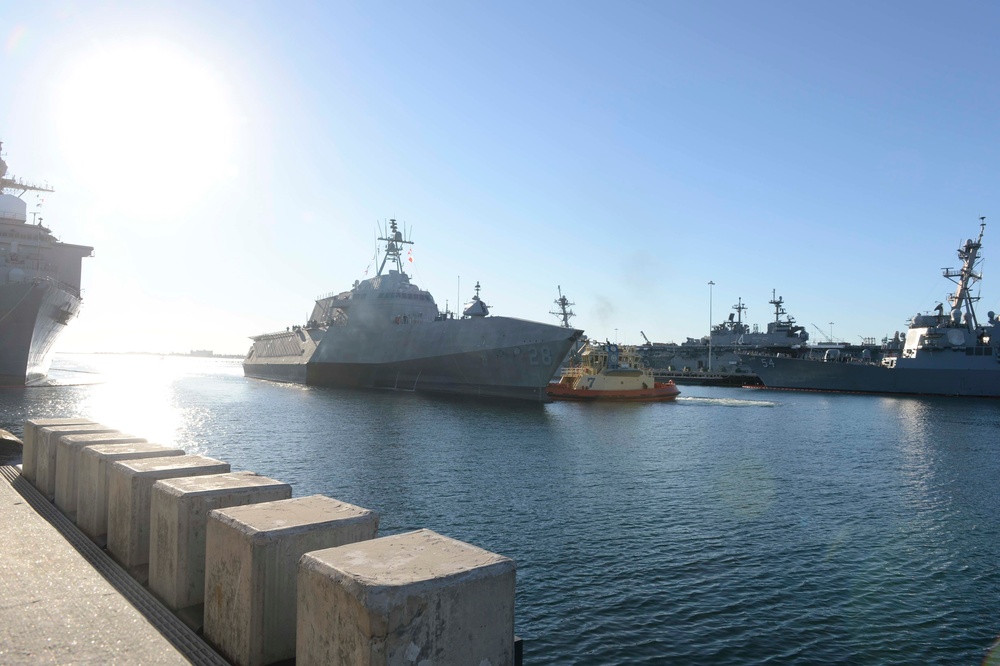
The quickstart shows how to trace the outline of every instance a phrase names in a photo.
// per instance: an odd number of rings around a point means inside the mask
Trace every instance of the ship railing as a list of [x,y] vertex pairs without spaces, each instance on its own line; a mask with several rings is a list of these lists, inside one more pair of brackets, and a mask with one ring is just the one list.
[[36,283],[45,282],[49,282],[68,292],[77,298],[82,298],[82,292],[80,288],[76,286],[63,282],[51,276],[42,276],[34,278]]
[[3,278],[3,284],[23,283],[30,281],[36,284],[44,282],[48,282],[56,286],[78,298],[82,298],[82,293],[79,287],[63,282],[49,275],[45,275],[43,271],[32,271],[22,279],[15,280],[11,280],[9,274]]

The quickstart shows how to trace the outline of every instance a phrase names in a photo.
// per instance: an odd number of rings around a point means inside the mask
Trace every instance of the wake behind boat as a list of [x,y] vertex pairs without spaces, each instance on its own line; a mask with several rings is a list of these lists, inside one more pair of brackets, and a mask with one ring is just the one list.
[[548,401],[545,387],[582,331],[508,317],[491,316],[478,290],[459,318],[439,311],[431,294],[411,283],[402,266],[403,246],[412,244],[399,230],[395,220],[390,220],[390,228],[378,240],[384,243],[384,257],[375,277],[355,282],[351,290],[317,299],[308,323],[280,332],[256,336],[243,364],[245,376],[311,385],[398,389]]
[[65,327],[77,314],[81,304],[81,278],[82,258],[92,256],[93,248],[60,242],[40,221],[28,223],[26,202],[20,197],[29,191],[52,192],[51,188],[26,182],[7,175],[7,164],[0,157],[0,386],[20,386],[40,383],[48,372],[56,339]]
[[642,367],[640,357],[634,347],[620,347],[616,344],[607,343],[603,345],[589,345],[577,355],[578,359],[565,368],[559,381],[548,386],[548,395],[554,399],[575,400],[657,401],[674,400],[680,392],[673,381],[657,382],[649,367]]
[[912,318],[901,351],[888,353],[878,360],[865,353],[857,357],[830,350],[821,358],[794,358],[781,355],[749,356],[743,359],[768,388],[849,392],[957,396],[1000,397],[1000,322],[993,311],[989,312],[987,324],[979,324],[974,305],[979,299],[971,289],[982,277],[977,270],[985,227],[985,218],[980,218],[980,233],[976,240],[969,239],[958,250],[958,257],[963,263],[960,269],[943,268],[943,276],[956,284],[956,290],[948,299],[950,307],[947,313],[940,303],[933,313],[918,314]]

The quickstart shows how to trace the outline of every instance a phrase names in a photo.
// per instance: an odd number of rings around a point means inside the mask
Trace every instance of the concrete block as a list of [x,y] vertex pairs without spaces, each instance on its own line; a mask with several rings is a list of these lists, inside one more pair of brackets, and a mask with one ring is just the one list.
[[225,473],[230,471],[230,464],[199,455],[184,455],[170,457],[133,460],[121,460],[111,463],[108,468],[108,517],[107,550],[132,576],[142,583],[147,581],[150,543],[151,490],[155,482],[162,479]]
[[76,519],[78,528],[94,541],[103,546],[106,542],[108,509],[108,465],[116,461],[177,456],[185,455],[184,450],[151,443],[136,443],[134,444],[115,444],[88,446],[81,451],[80,460],[77,472],[77,508]]
[[113,431],[112,433],[94,433],[79,435],[63,435],[56,443],[56,466],[54,502],[59,509],[71,519],[75,519],[77,500],[77,482],[80,451],[85,447],[100,444],[146,443],[147,439]]
[[206,533],[204,637],[233,663],[242,666],[256,666],[292,659],[295,655],[296,617],[296,576],[298,563],[304,553],[375,538],[378,527],[378,513],[320,495],[211,511]]
[[215,509],[288,499],[292,494],[291,485],[249,472],[167,479],[155,482],[151,497],[151,533],[149,567],[149,587],[169,608],[176,611],[200,604],[204,601],[206,544],[205,533],[208,512]]
[[36,430],[36,437],[38,441],[36,449],[36,470],[35,487],[52,502],[54,498],[56,471],[56,459],[57,445],[60,438],[69,435],[104,433],[117,433],[115,429],[100,424],[92,423],[90,424],[45,426]]
[[37,432],[39,428],[47,426],[88,424],[94,422],[88,419],[78,418],[39,418],[26,420],[23,429],[22,475],[34,485],[36,479],[37,459],[37,445],[38,439]]
[[511,665],[514,659],[514,612],[515,566],[513,560],[426,530],[421,530],[304,554],[298,569],[296,665],[303,666],[314,664],[374,665],[432,663],[436,665]]

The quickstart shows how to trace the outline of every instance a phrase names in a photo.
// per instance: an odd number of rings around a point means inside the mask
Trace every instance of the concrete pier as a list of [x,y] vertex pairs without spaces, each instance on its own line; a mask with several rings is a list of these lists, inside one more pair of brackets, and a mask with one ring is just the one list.
[[25,420],[23,430],[23,450],[21,474],[34,484],[36,480],[37,458],[37,445],[38,439],[37,432],[39,428],[49,426],[86,424],[95,423],[88,419],[72,417],[68,418],[42,418]]
[[35,487],[51,502],[54,498],[56,471],[56,459],[57,443],[61,437],[69,435],[118,432],[114,429],[100,424],[92,423],[90,424],[46,426],[37,429],[35,433],[36,445],[36,470]]
[[297,584],[297,620],[296,665],[307,666],[314,664],[372,665],[433,663],[437,666],[474,664],[507,665],[514,664],[514,612],[515,566],[513,560],[426,530],[412,532],[304,554],[300,563]]
[[296,579],[298,561],[306,552],[334,547],[374,538],[378,528],[378,513],[320,495],[217,510],[210,512],[206,534],[204,637],[233,663],[242,666],[258,666],[291,659],[295,656],[296,619]]
[[96,445],[84,448],[81,452],[80,461],[77,473],[77,506],[76,521],[79,528],[89,537],[101,546],[105,545],[107,533],[108,501],[108,466],[115,461],[178,456],[186,455],[184,450],[151,443],[137,443],[133,444]]
[[290,485],[250,472],[238,472],[225,474],[164,479],[153,484],[151,498],[151,533],[149,567],[149,587],[168,607],[176,611],[202,604],[204,599],[206,546],[206,525],[208,512],[215,509],[289,499],[293,493]]
[[12,467],[0,465],[0,641],[0,663],[6,665],[105,664],[152,664],[181,666],[195,662],[224,666],[221,656],[211,660],[212,654],[193,632],[181,636],[175,627],[179,622],[163,609],[157,614],[148,602],[156,602],[129,578],[98,549],[78,534],[83,552],[75,548],[74,527]]
[[[65,423],[74,419],[37,419],[24,426],[34,444],[35,484],[13,466],[25,447],[0,446],[0,476],[16,493],[7,497],[0,486],[0,565],[0,616],[0,663],[68,663],[87,662],[223,664],[221,653],[234,664],[432,664],[519,665],[518,644],[513,634],[515,566],[510,559],[426,530],[376,539],[379,520],[375,512],[319,495],[291,500],[292,486],[251,472],[231,473],[229,463],[150,443],[92,422]],[[35,524],[24,511],[26,503],[78,551],[111,587],[96,582],[50,537],[31,533]],[[154,623],[167,645],[148,632],[145,621]],[[193,631],[200,627],[215,650],[210,649]],[[107,531],[107,552],[96,546]],[[68,519],[75,502],[77,527]]]
[[225,473],[230,472],[230,464],[199,455],[185,455],[160,458],[151,458],[136,460],[122,460],[111,463],[108,469],[108,519],[107,550],[130,574],[143,583],[147,581],[150,541],[151,491],[155,482],[162,479]]
[[144,438],[122,433],[94,433],[78,435],[64,435],[56,443],[56,467],[54,497],[54,504],[73,521],[77,510],[78,483],[77,485],[80,452],[84,447],[100,444],[121,444],[147,442]]

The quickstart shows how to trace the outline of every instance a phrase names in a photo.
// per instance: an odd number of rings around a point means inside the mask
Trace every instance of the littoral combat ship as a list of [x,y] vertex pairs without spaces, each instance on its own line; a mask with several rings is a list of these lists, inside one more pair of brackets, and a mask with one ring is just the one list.
[[307,323],[281,332],[256,336],[242,366],[247,377],[313,385],[398,389],[548,401],[545,389],[572,345],[582,336],[580,330],[506,317],[490,316],[486,303],[480,299],[478,283],[475,296],[459,317],[439,311],[431,294],[411,283],[402,263],[403,247],[413,243],[400,232],[394,219],[378,240],[384,244],[384,255],[375,277],[355,282],[351,290],[318,298]]
[[7,164],[0,157],[0,386],[25,385],[41,382],[47,374],[57,336],[77,313],[81,303],[81,258],[91,256],[94,248],[59,242],[40,221],[28,224],[26,202],[20,197],[28,191],[51,192],[50,187],[31,184],[7,175]]
[[1000,322],[994,312],[989,312],[987,324],[979,324],[974,305],[980,298],[973,295],[973,287],[982,277],[977,271],[986,219],[981,217],[980,233],[976,240],[969,239],[958,250],[958,257],[963,263],[960,269],[943,268],[943,276],[957,285],[954,293],[948,299],[951,308],[946,312],[940,303],[933,313],[918,314],[911,319],[901,351],[891,351],[876,359],[866,350],[857,358],[831,349],[821,358],[772,355],[744,358],[768,388],[795,389],[849,392],[958,396],[1000,397]]

